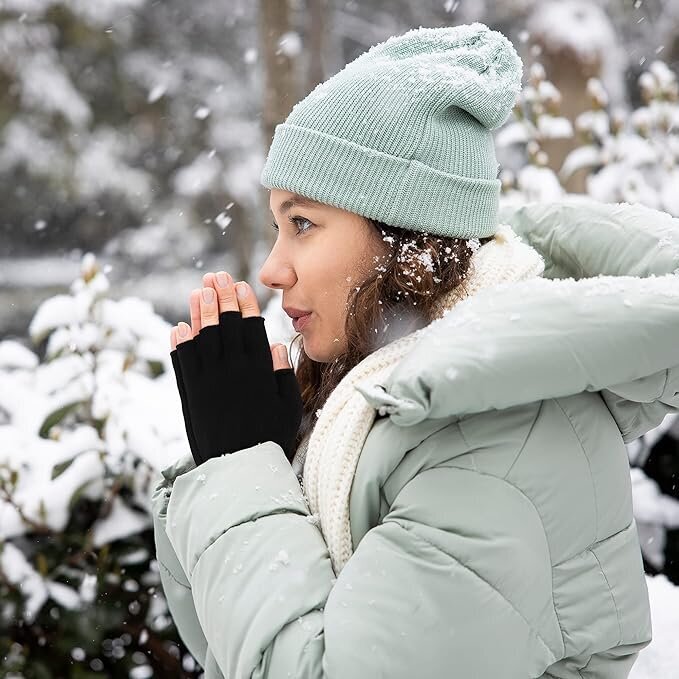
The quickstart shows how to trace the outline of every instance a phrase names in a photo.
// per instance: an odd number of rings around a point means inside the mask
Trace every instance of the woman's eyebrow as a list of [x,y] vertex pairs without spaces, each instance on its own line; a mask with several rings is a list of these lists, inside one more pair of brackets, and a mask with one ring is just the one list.
[[295,206],[311,208],[312,207],[316,207],[320,204],[318,202],[303,196],[294,196],[293,198],[285,200],[280,204],[279,209],[280,213],[285,213],[290,209]]

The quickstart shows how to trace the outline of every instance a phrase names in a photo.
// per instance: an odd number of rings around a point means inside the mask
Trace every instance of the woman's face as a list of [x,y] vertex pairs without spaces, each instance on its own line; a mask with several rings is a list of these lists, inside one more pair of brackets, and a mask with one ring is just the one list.
[[279,228],[277,239],[258,276],[260,281],[269,288],[283,290],[283,307],[312,313],[299,331],[303,339],[305,353],[316,362],[330,362],[347,348],[344,329],[349,291],[354,287],[360,286],[377,264],[373,257],[386,254],[388,246],[362,216],[333,206],[316,202],[281,189],[270,189],[270,209]]

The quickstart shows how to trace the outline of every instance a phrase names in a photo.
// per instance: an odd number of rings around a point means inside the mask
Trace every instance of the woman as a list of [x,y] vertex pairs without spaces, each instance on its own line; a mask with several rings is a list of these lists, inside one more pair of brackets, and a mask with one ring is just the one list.
[[677,221],[649,209],[574,201],[498,213],[499,185],[491,131],[508,117],[521,79],[521,60],[505,37],[481,24],[451,28],[417,29],[373,47],[302,100],[277,130],[262,174],[279,237],[258,276],[265,285],[283,291],[283,305],[296,320],[302,343],[297,370],[267,342],[257,300],[247,284],[239,297],[231,277],[209,273],[190,299],[191,322],[172,329],[172,353],[192,452],[163,471],[152,497],[157,554],[165,594],[180,635],[209,678],[337,677],[626,678],[638,653],[651,639],[649,605],[632,507],[626,443],[679,408],[678,286],[672,275],[679,253]]

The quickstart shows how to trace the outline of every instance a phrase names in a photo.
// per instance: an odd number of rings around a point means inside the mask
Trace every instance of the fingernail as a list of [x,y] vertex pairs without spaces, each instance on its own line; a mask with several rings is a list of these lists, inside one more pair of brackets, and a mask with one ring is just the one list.
[[228,284],[228,277],[226,273],[224,272],[218,272],[216,276],[217,283],[219,287],[226,287]]
[[287,361],[287,350],[285,345],[279,345],[276,349],[277,354],[279,358],[283,361]]
[[243,282],[240,282],[236,284],[237,297],[241,298],[245,298],[247,296],[248,292],[248,288],[247,284]]
[[188,334],[188,327],[185,323],[180,323],[178,326],[178,333],[181,338],[186,337]]
[[203,288],[202,293],[203,300],[207,303],[212,303],[214,299],[214,291],[212,288],[206,287],[207,288]]

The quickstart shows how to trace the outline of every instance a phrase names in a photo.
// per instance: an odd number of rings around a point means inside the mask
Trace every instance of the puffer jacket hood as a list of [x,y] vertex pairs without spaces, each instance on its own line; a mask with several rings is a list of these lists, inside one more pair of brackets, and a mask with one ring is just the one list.
[[425,338],[404,358],[384,385],[357,385],[367,400],[396,424],[408,427],[425,419],[502,409],[549,398],[564,397],[584,391],[601,391],[626,441],[633,440],[655,426],[679,391],[676,381],[668,382],[668,369],[679,365],[679,224],[679,220],[639,205],[603,204],[580,197],[553,204],[503,208],[502,217],[520,237],[542,255],[546,264],[544,277],[479,292],[450,311],[444,318],[432,325]]

